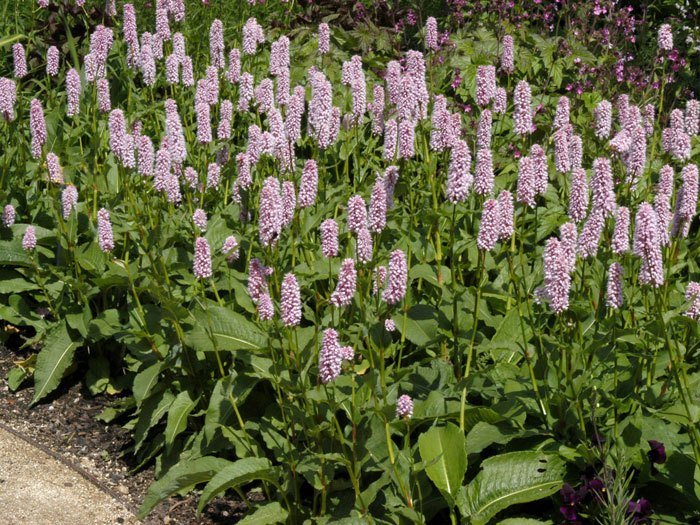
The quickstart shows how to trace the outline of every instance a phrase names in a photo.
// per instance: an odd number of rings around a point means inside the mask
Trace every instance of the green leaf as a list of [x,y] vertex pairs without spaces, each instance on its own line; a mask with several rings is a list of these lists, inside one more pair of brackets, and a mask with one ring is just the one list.
[[72,362],[75,351],[82,341],[78,338],[72,338],[65,321],[61,321],[48,335],[44,346],[38,354],[35,373],[35,392],[31,403],[34,404],[51,392],[58,386],[65,372]]
[[40,287],[26,278],[17,271],[9,269],[2,269],[0,272],[0,294],[19,293],[39,289]]
[[0,266],[31,266],[31,259],[27,252],[21,248],[21,242],[0,241]]
[[270,461],[265,458],[258,458],[250,457],[237,460],[234,464],[230,464],[216,474],[204,488],[198,504],[198,513],[200,513],[210,500],[227,489],[246,484],[254,480],[266,480],[276,485],[278,478],[278,474],[276,470],[272,468]]
[[165,438],[166,450],[171,446],[176,436],[182,432],[186,427],[188,416],[195,407],[196,403],[192,399],[187,391],[183,391],[178,394],[169,409],[168,414],[167,423],[164,435]]
[[561,488],[566,471],[565,462],[558,456],[536,451],[519,451],[495,456],[483,461],[481,470],[474,480],[461,490],[457,502],[463,516],[469,517],[474,525],[486,524],[499,512],[512,505],[534,501],[549,496]]
[[431,306],[418,304],[411,307],[407,313],[406,323],[404,327],[404,316],[400,314],[394,315],[393,319],[397,327],[406,338],[413,343],[419,346],[424,346],[433,341],[437,337],[438,321],[438,310]]
[[156,383],[164,362],[157,362],[140,371],[134,378],[132,390],[134,398],[139,407],[141,403],[149,394]]
[[442,492],[454,497],[461,486],[467,467],[467,457],[463,432],[454,424],[449,423],[443,427],[432,427],[418,438],[419,449],[422,461],[427,464],[426,471],[427,475]]
[[552,521],[543,521],[537,520],[530,518],[509,518],[499,522],[495,525],[552,525]]
[[267,335],[254,324],[241,315],[223,307],[214,306],[196,313],[197,323],[186,337],[186,344],[198,350],[213,351],[215,347],[209,334],[210,332],[219,350],[257,350],[267,345]]
[[218,472],[223,471],[230,462],[226,460],[209,456],[205,456],[186,462],[177,464],[162,477],[151,485],[139,511],[138,518],[143,519],[163,499],[177,492],[185,492],[190,490],[199,483],[209,481]]
[[284,523],[287,519],[288,513],[278,502],[273,502],[257,509],[254,513],[237,522],[240,525],[264,525],[280,523]]
[[17,366],[10,370],[7,375],[6,380],[11,391],[17,391],[24,381],[28,379],[31,375],[30,371],[22,367]]

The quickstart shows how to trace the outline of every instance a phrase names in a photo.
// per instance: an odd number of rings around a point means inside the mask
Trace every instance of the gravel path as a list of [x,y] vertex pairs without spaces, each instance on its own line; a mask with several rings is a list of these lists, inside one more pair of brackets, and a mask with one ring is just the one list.
[[[91,396],[78,380],[67,378],[53,395],[34,407],[29,406],[34,392],[30,382],[15,393],[10,390],[4,378],[15,362],[26,359],[32,351],[19,349],[20,341],[12,341],[13,344],[0,345],[0,427],[23,438],[21,448],[36,448],[61,461],[68,469],[75,468],[105,492],[124,503],[125,508],[135,513],[153,480],[153,466],[133,472],[134,465],[130,455],[124,453],[131,443],[129,432],[117,424],[107,425],[94,418],[115,399],[108,396]],[[245,511],[245,504],[235,499],[215,498],[200,517],[196,516],[197,497],[193,493],[184,498],[172,497],[159,504],[144,521],[142,525],[210,525],[235,523]],[[47,523],[59,525],[64,522],[25,521],[4,512],[10,488],[3,487],[12,477],[6,456],[13,460],[11,450],[0,450],[0,484],[0,525],[31,525]],[[81,519],[67,523],[74,525],[91,525],[104,522],[88,520],[84,513]],[[27,507],[43,507],[50,510],[52,506],[39,503]],[[116,517],[105,523],[117,524]]]
[[3,510],[0,516],[0,525],[74,525],[78,523],[99,525],[116,524],[133,524],[137,523],[132,514],[124,505],[72,468],[14,434],[0,427],[0,506]]

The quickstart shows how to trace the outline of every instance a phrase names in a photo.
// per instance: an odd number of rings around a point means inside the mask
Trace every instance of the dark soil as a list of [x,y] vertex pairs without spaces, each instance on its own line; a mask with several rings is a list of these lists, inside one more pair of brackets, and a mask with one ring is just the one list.
[[[133,466],[123,452],[130,444],[129,432],[115,424],[109,425],[94,419],[110,402],[110,398],[103,396],[93,397],[80,382],[75,381],[62,387],[48,400],[34,407],[29,407],[34,391],[29,380],[27,386],[14,393],[10,390],[5,378],[15,361],[21,361],[27,357],[27,352],[10,349],[0,343],[0,422],[17,432],[27,440],[56,454],[59,459],[85,472],[106,491],[136,512],[154,478],[153,466],[135,473],[130,472]],[[200,518],[196,517],[197,499],[193,493],[184,498],[172,497],[159,504],[144,521],[144,525],[169,524],[186,525],[197,524],[208,525],[236,522],[242,515],[246,505],[239,501],[216,498],[207,507]]]

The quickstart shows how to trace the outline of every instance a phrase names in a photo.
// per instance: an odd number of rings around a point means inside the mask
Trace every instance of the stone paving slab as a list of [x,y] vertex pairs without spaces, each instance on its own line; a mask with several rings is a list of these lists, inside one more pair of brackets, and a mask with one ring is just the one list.
[[82,476],[75,470],[57,460],[47,453],[8,431],[0,428],[0,525],[109,525],[120,524],[133,525],[137,523],[133,515],[124,505]]

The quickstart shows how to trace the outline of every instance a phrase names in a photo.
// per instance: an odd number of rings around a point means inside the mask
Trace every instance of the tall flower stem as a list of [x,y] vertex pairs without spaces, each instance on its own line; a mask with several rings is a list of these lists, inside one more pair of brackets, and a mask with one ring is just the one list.
[[485,262],[485,251],[481,250],[479,252],[479,259],[477,273],[478,276],[477,281],[477,285],[476,298],[473,317],[473,324],[471,337],[463,379],[467,379],[469,376],[473,355],[473,351],[477,330],[481,296],[481,288],[483,277]]
[[678,347],[675,352],[671,343],[666,324],[664,319],[658,292],[654,288],[655,303],[658,315],[658,322],[660,323],[666,346],[669,353],[671,364],[671,370],[677,385],[689,424],[689,432],[693,449],[696,464],[700,464],[700,438],[698,428],[694,423],[693,413],[690,408],[691,398],[690,391],[686,374],[682,365],[683,357]]

